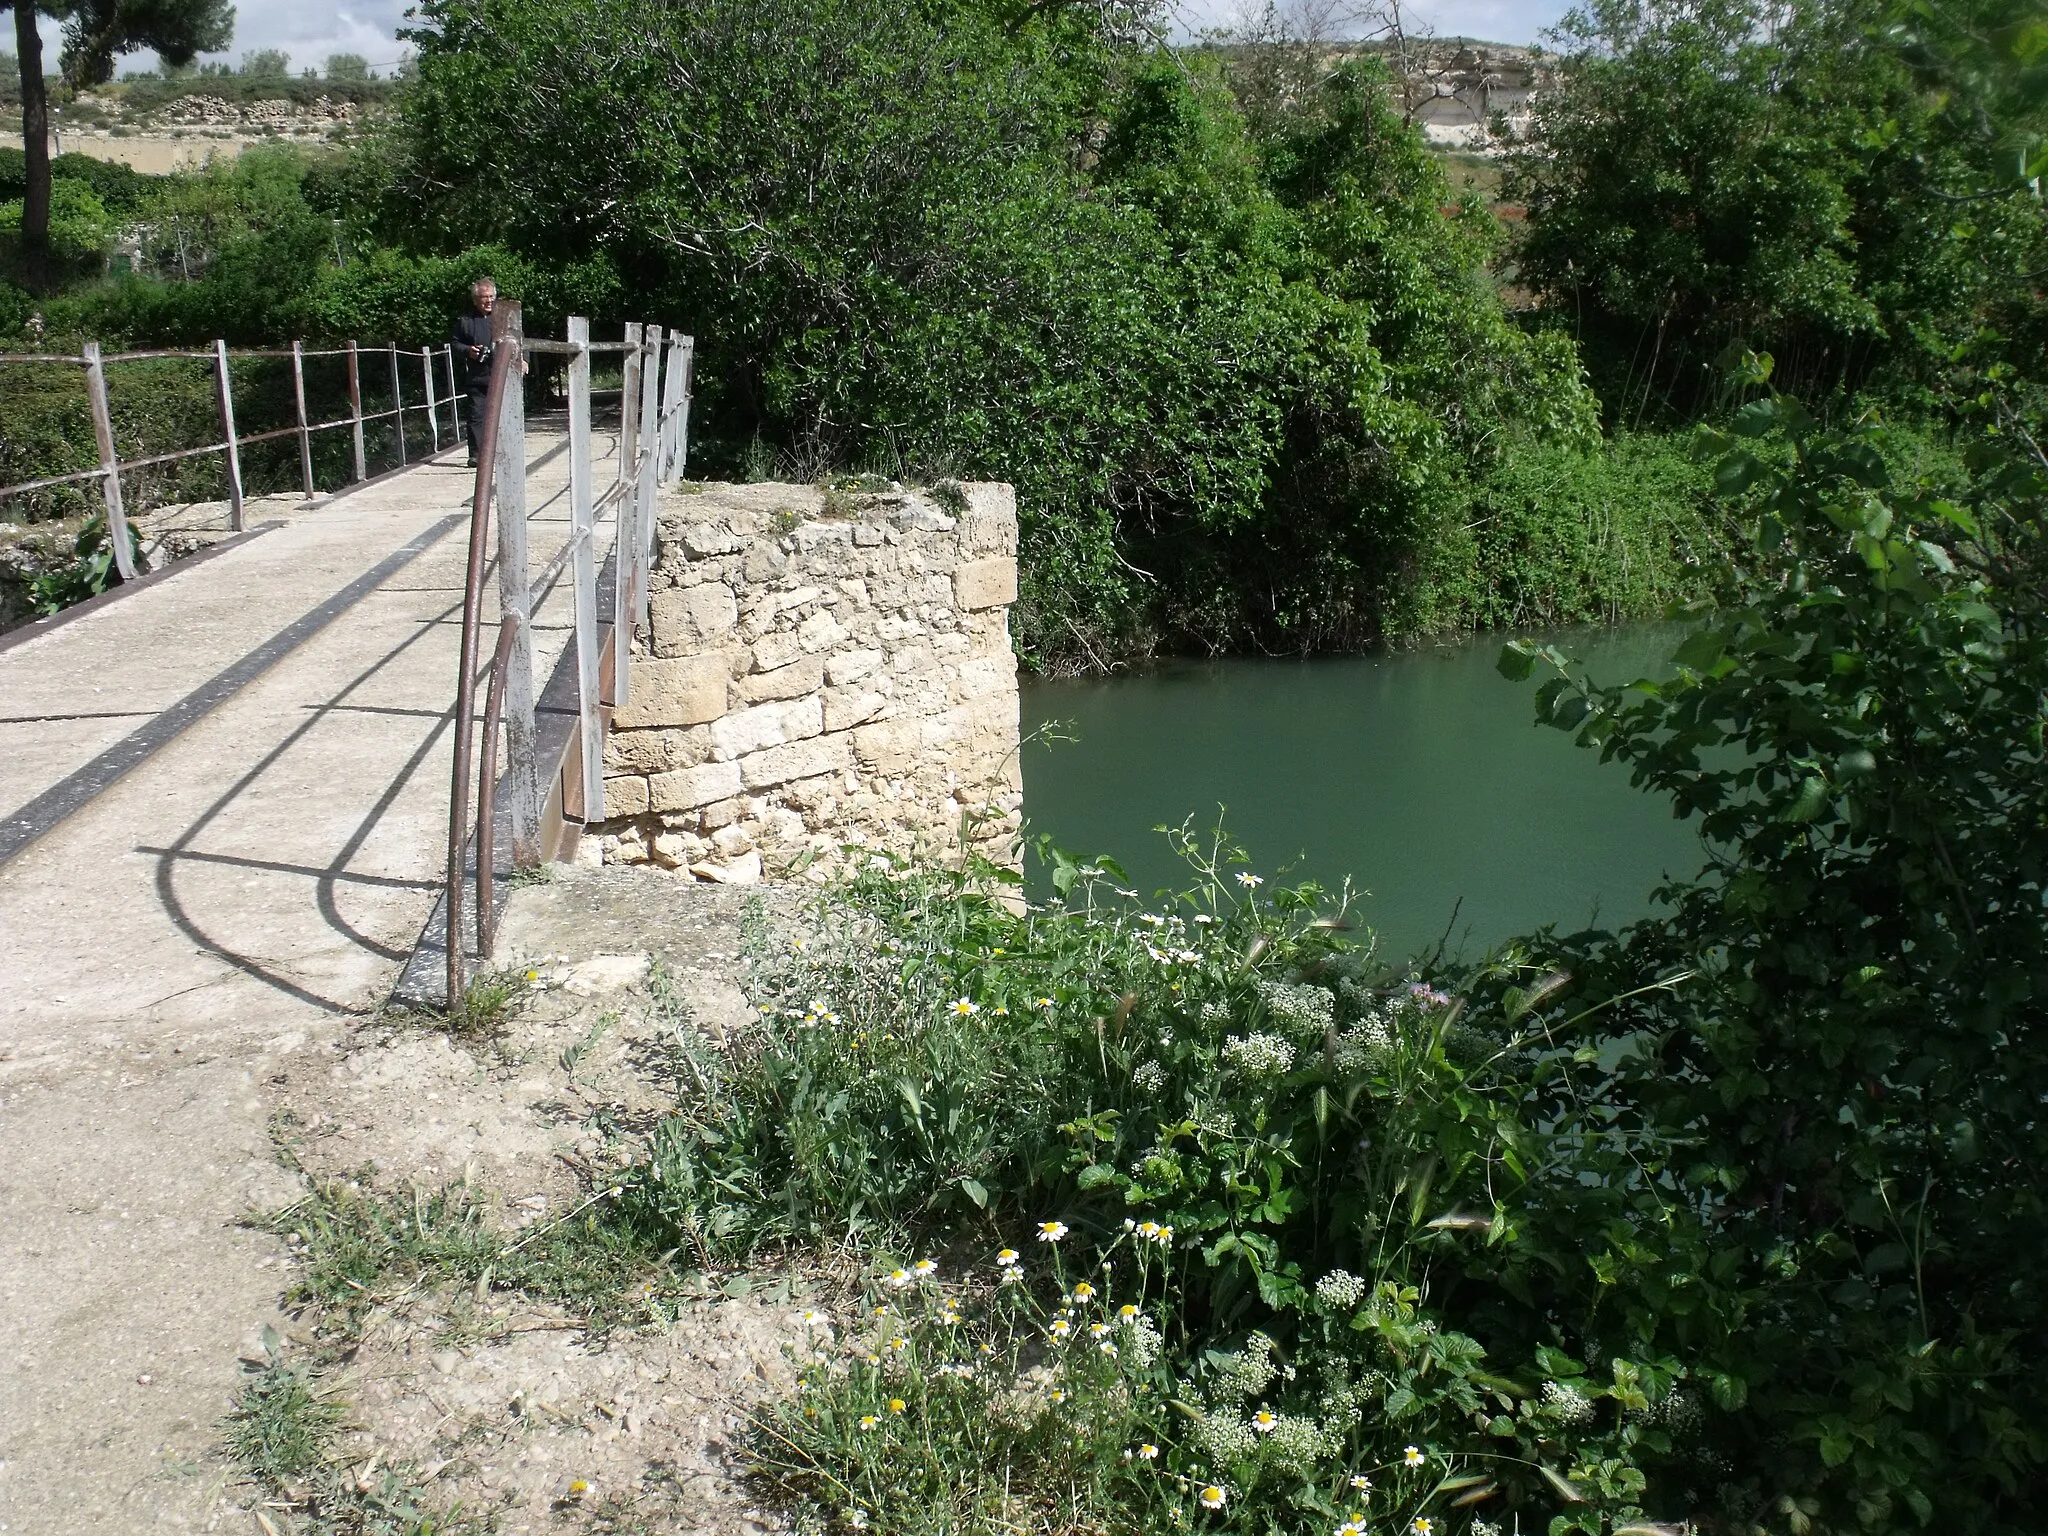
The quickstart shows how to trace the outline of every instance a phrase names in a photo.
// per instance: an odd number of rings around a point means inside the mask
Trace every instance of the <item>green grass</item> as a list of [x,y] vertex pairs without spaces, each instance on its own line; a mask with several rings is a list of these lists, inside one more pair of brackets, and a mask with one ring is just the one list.
[[226,1442],[230,1454],[241,1466],[274,1487],[304,1478],[319,1469],[347,1415],[346,1406],[320,1393],[309,1370],[303,1363],[282,1361],[274,1352],[268,1364],[249,1375],[228,1418]]

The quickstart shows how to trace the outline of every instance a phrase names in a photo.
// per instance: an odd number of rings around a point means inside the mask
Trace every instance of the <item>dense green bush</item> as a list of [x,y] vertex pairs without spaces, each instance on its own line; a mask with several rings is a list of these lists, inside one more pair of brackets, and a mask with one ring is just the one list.
[[[1675,678],[1601,687],[1568,666],[1538,697],[1541,716],[1631,766],[1636,780],[1698,818],[1717,860],[1707,879],[1667,892],[1675,910],[1618,936],[1532,943],[1530,958],[1572,976],[1557,996],[1556,1039],[1604,1068],[1597,1092],[1618,1125],[1655,1125],[1680,1145],[1685,1220],[1639,1232],[1625,1264],[1597,1268],[1605,1305],[1637,1317],[1650,1336],[1744,1383],[1747,1407],[1716,1428],[1726,1462],[1752,1471],[1720,1500],[1722,1517],[1796,1531],[2033,1530],[2048,1450],[2048,1399],[2038,1365],[2048,1347],[2048,1224],[2039,1172],[2048,1153],[2040,1107],[2048,1093],[2047,777],[2042,731],[2048,672],[2043,576],[2048,464],[2019,415],[1993,397],[2001,418],[1977,450],[1969,494],[1893,475],[1881,427],[1827,435],[1792,401],[1771,396],[1742,411],[1716,479],[1750,516],[1749,560],[1678,652]],[[1539,652],[1520,650],[1503,667],[1526,673]],[[1661,1180],[1650,1172],[1630,1182],[1647,1199]]]
[[1117,888],[1114,870],[1054,858],[1059,904],[1019,915],[961,875],[877,868],[822,904],[818,929],[792,947],[759,924],[750,938],[751,992],[763,1015],[728,1051],[687,1045],[690,1098],[660,1127],[624,1210],[695,1264],[726,1265],[786,1244],[840,1244],[905,1257],[846,1333],[756,1447],[794,1495],[843,1518],[852,1504],[895,1533],[991,1528],[1169,1530],[1198,1514],[1218,1530],[1295,1530],[1369,1511],[1378,1529],[1429,1529],[1466,1514],[1592,1531],[1639,1513],[1648,1496],[1641,1470],[1699,1426],[1697,1390],[1680,1361],[1631,1352],[1627,1320],[1551,1316],[1548,1276],[1618,1242],[1630,1215],[1596,1178],[1655,1149],[1615,1135],[1573,1093],[1580,1067],[1528,1025],[1526,998],[1480,1016],[1347,945],[1313,889],[1262,896],[1260,879],[1216,850],[1187,846],[1198,884],[1154,907]]
[[1210,59],[1141,48],[1136,19],[1117,8],[862,0],[722,0],[695,8],[588,0],[440,0],[421,9],[419,85],[405,97],[392,223],[451,242],[478,232],[551,263],[607,255],[640,309],[690,326],[700,338],[699,463],[718,474],[773,456],[801,475],[829,465],[997,476],[1019,485],[1026,573],[1016,627],[1027,657],[1050,666],[1163,645],[1215,649],[1356,646],[1399,627],[1400,596],[1442,519],[1506,425],[1536,436],[1583,437],[1593,414],[1568,344],[1525,335],[1506,318],[1484,270],[1497,239],[1485,213],[1455,204],[1441,171],[1366,63],[1340,68],[1271,133],[1253,134]]

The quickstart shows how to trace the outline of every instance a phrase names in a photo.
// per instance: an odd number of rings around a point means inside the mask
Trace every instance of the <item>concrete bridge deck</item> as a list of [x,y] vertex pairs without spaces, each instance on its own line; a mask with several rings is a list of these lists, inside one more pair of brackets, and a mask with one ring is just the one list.
[[[0,651],[0,1532],[204,1530],[225,1516],[215,1448],[241,1350],[279,1305],[281,1247],[241,1219],[294,1193],[271,1138],[265,1081],[291,1052],[318,1048],[382,1003],[433,905],[443,869],[468,504],[473,479],[456,455],[371,483]],[[559,438],[529,434],[530,549],[537,574],[567,534],[566,455],[546,456]],[[544,680],[570,637],[570,590],[560,579],[536,593],[536,673]]]

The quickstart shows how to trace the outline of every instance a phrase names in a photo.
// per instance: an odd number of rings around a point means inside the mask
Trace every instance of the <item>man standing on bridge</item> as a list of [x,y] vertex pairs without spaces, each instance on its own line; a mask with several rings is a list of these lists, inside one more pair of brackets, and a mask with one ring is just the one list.
[[480,451],[489,400],[492,347],[493,312],[497,291],[494,278],[483,274],[471,284],[472,311],[455,320],[449,342],[462,369],[468,405],[467,428],[470,467],[475,467]]

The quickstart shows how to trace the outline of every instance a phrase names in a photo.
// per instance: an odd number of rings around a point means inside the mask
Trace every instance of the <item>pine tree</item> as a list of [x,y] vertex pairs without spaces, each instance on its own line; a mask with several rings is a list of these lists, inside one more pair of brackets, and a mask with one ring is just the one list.
[[168,64],[183,65],[199,52],[225,49],[232,35],[234,12],[229,0],[14,0],[18,59],[21,73],[26,184],[20,246],[24,270],[32,285],[41,287],[47,272],[51,178],[48,139],[48,106],[38,15],[48,15],[64,21],[63,75],[67,84],[75,88],[110,80],[117,57],[144,49],[154,49]]

